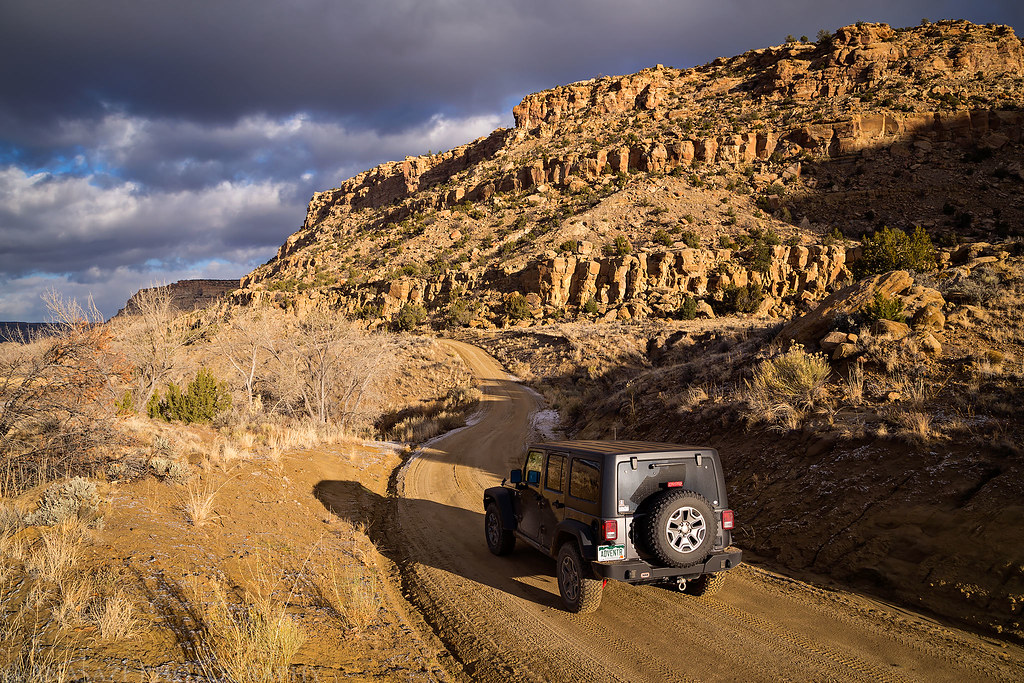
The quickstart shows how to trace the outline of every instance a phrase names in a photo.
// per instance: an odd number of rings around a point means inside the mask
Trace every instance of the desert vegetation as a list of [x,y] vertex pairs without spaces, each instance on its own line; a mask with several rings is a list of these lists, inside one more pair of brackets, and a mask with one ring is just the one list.
[[[0,601],[6,614],[0,637],[0,664],[7,680],[69,680],[82,676],[81,653],[89,651],[90,677],[113,665],[97,653],[115,653],[132,641],[177,643],[197,673],[216,680],[263,681],[287,679],[293,658],[308,641],[333,631],[364,640],[394,621],[380,616],[384,571],[363,531],[340,523],[337,532],[349,548],[329,561],[281,565],[281,547],[256,556],[259,563],[210,565],[207,582],[189,575],[190,560],[160,565],[176,579],[147,570],[119,568],[111,539],[145,527],[153,540],[172,532],[214,557],[233,541],[224,532],[244,478],[254,473],[279,476],[304,449],[333,449],[340,467],[370,469],[385,481],[398,456],[369,453],[362,462],[363,440],[381,438],[417,443],[462,423],[480,398],[462,364],[433,341],[371,331],[324,309],[298,315],[271,308],[182,314],[169,305],[167,291],[154,287],[133,298],[131,312],[104,324],[94,311],[54,295],[48,300],[55,323],[46,335],[0,344]],[[333,625],[310,634],[300,622],[303,610],[324,611]],[[186,638],[172,623],[190,618],[194,634]],[[297,593],[310,596],[296,614]],[[248,588],[239,590],[237,582],[249,574]],[[312,500],[313,481],[303,493]]]

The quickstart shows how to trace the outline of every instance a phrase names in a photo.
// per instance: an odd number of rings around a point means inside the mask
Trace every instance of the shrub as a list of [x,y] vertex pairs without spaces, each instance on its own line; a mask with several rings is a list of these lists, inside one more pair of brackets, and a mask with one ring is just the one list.
[[156,391],[147,405],[147,413],[152,418],[161,418],[168,422],[176,420],[185,423],[210,423],[220,413],[230,408],[231,400],[226,383],[217,380],[207,368],[201,368],[183,392],[174,382],[168,385],[166,392],[161,399]]
[[25,518],[25,523],[29,525],[54,526],[72,518],[94,521],[98,516],[98,508],[100,499],[95,482],[81,477],[76,477],[68,481],[48,488],[38,503],[37,510]]
[[823,354],[809,354],[801,347],[795,346],[790,351],[762,362],[754,369],[752,381],[747,382],[749,400],[755,408],[777,417],[782,416],[792,417],[795,412],[813,408],[816,402],[823,394],[831,370],[828,361]]
[[859,278],[899,269],[908,269],[918,271],[932,270],[935,266],[935,248],[926,231],[918,225],[911,236],[901,230],[884,227],[873,236],[864,236],[862,256],[854,265],[855,274]]
[[694,297],[688,294],[683,301],[679,311],[680,318],[684,320],[692,320],[696,318],[697,312],[697,303]]
[[506,313],[511,320],[522,320],[531,317],[532,313],[529,305],[525,297],[520,292],[514,292],[506,298],[505,307]]
[[762,240],[755,240],[752,252],[752,267],[756,272],[766,273],[770,268],[772,260],[773,252],[772,248],[769,244]]
[[632,246],[627,237],[623,235],[618,235],[612,243],[606,243],[603,248],[605,255],[614,256],[623,256],[629,254],[632,250]]
[[393,321],[394,325],[398,330],[405,331],[410,331],[426,320],[427,316],[427,312],[422,304],[414,303],[405,303],[396,314]]
[[579,248],[579,240],[567,240],[559,245],[558,251],[566,253],[576,253]]
[[744,313],[754,313],[763,301],[765,294],[763,288],[760,284],[751,282],[744,286],[729,285],[724,288],[722,299],[717,306],[719,314]]
[[695,232],[687,230],[682,232],[680,235],[680,240],[685,243],[688,247],[696,249],[701,247],[701,242],[699,237]]
[[596,315],[598,312],[598,305],[595,299],[592,297],[584,303],[582,308],[583,312],[589,315]]
[[673,242],[672,238],[666,230],[662,229],[658,229],[653,236],[653,241],[664,246],[671,246]]
[[906,320],[903,301],[897,297],[889,298],[880,292],[876,292],[873,301],[865,310],[868,321],[876,321],[882,319],[904,323]]
[[477,311],[477,306],[472,305],[463,299],[456,299],[450,303],[447,311],[446,320],[449,327],[458,327],[468,325],[475,315]]

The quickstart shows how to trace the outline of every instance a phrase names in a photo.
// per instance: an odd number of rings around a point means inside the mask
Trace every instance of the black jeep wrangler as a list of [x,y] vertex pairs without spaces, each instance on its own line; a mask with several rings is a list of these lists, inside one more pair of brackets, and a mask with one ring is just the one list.
[[720,458],[715,449],[662,443],[627,441],[562,441],[529,444],[523,470],[513,470],[508,481],[484,491],[486,541],[492,554],[505,555],[513,551],[517,539],[557,560],[557,577],[561,598],[570,612],[592,612],[599,607],[603,586],[611,579],[633,583],[675,583],[679,590],[696,596],[716,593],[724,580],[723,571],[740,563],[742,551],[730,547],[734,518],[728,506]]

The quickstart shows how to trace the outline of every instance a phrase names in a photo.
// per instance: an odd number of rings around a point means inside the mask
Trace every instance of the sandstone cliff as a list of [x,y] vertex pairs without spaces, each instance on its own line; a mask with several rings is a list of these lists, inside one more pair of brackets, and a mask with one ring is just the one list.
[[125,305],[114,317],[132,314],[138,307],[138,299],[142,296],[155,290],[162,290],[170,295],[171,305],[175,310],[186,312],[204,308],[225,298],[229,293],[238,288],[239,284],[238,280],[193,279],[180,281],[154,288],[144,288],[132,296]]
[[[422,303],[433,312],[461,297],[478,302],[481,324],[501,322],[501,304],[512,291],[528,297],[533,316],[575,314],[592,298],[602,316],[668,315],[685,294],[715,300],[728,285],[761,284],[773,300],[760,313],[781,312],[803,300],[824,296],[842,272],[845,261],[821,245],[823,236],[849,240],[884,224],[907,228],[921,223],[943,242],[1014,234],[1024,219],[1019,154],[1024,133],[1024,112],[1019,110],[1024,49],[1009,27],[944,22],[897,31],[883,24],[849,25],[818,41],[760,49],[685,71],[659,66],[632,75],[594,79],[527,96],[513,111],[517,125],[448,152],[384,164],[313,196],[304,225],[283,244],[275,258],[243,279],[235,301],[269,300],[301,307],[319,301],[384,320],[405,303]],[[770,268],[752,269],[737,237],[777,234]],[[618,238],[627,239],[629,255],[602,254]]]

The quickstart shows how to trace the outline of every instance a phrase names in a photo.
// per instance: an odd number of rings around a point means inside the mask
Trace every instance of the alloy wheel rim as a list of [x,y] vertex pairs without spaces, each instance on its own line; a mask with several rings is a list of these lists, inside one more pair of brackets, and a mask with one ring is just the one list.
[[683,506],[674,511],[666,523],[666,532],[670,545],[678,552],[685,553],[694,551],[702,544],[707,534],[707,524],[702,514],[694,508],[689,506]]

